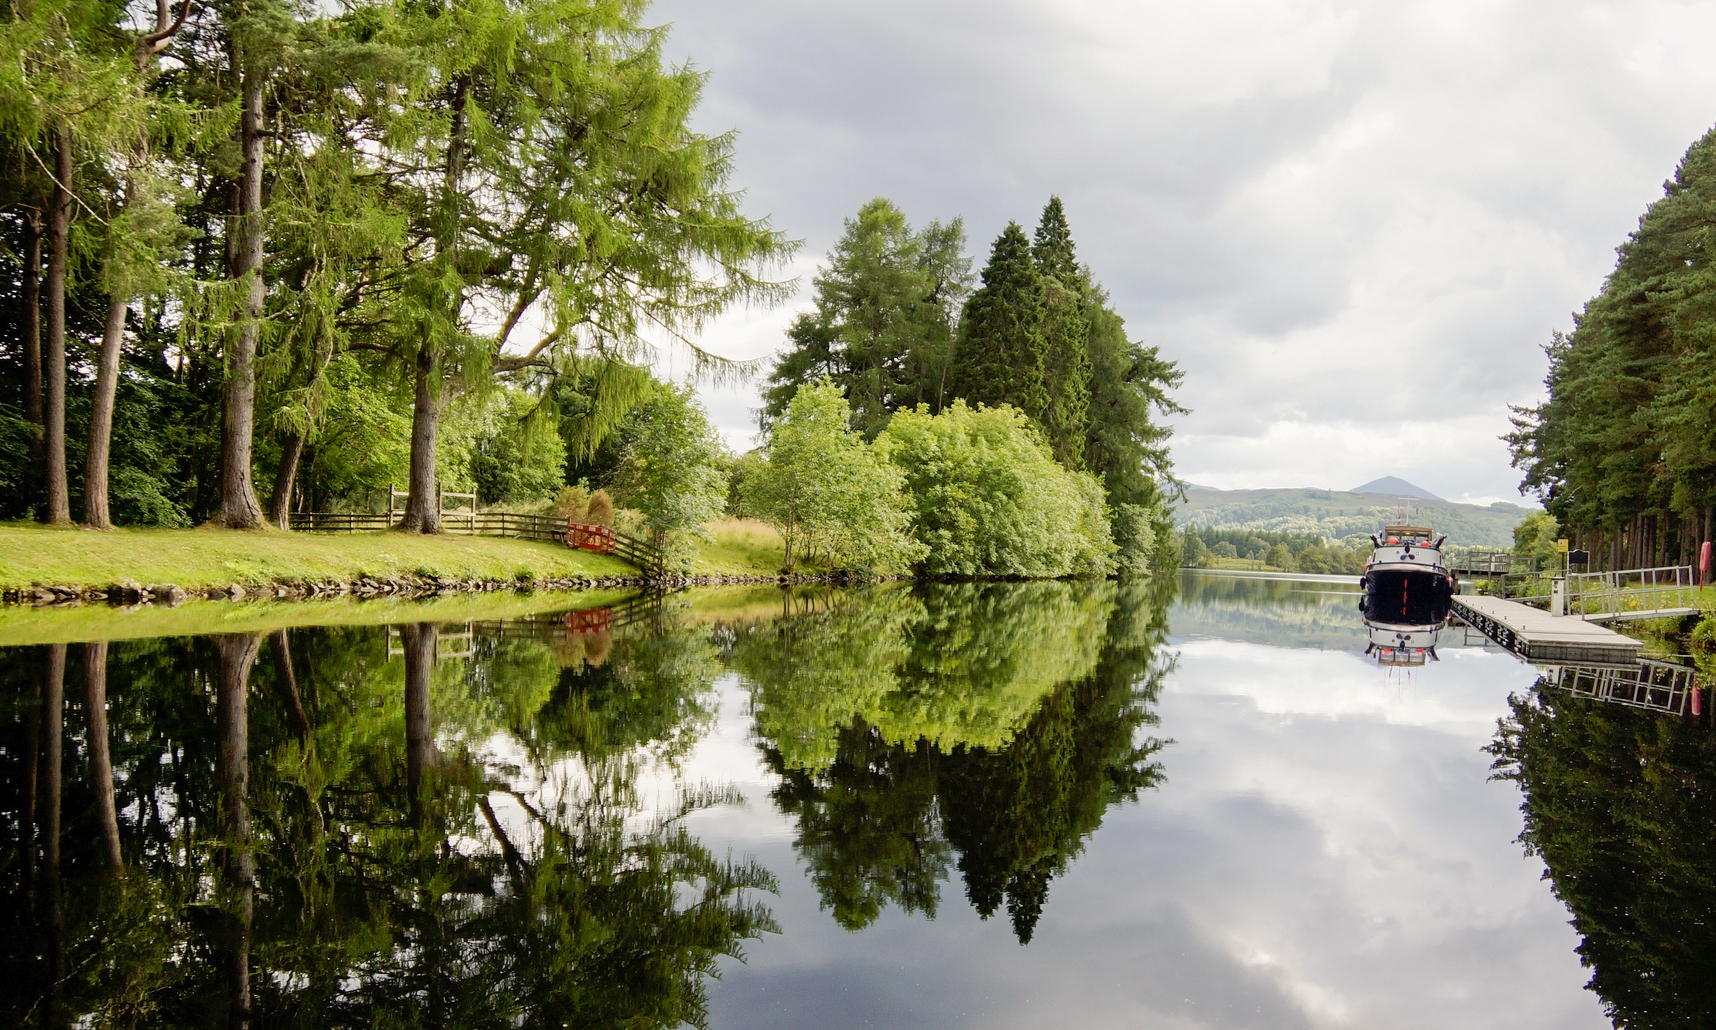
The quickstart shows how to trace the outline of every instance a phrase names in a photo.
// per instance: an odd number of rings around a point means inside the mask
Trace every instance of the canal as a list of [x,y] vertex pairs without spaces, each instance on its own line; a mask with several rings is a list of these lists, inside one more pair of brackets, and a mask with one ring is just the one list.
[[1450,645],[1423,668],[1384,668],[1366,656],[1353,587],[1187,573],[1176,583],[1098,582],[703,590],[567,613],[552,603],[385,609],[234,605],[186,636],[146,609],[159,637],[124,632],[123,616],[41,613],[0,654],[0,802],[7,839],[0,935],[0,1021],[14,1026],[335,1027],[1584,1027],[1701,1025],[1710,1015],[1712,792],[1716,763],[1708,722],[1572,696],[1496,648]]

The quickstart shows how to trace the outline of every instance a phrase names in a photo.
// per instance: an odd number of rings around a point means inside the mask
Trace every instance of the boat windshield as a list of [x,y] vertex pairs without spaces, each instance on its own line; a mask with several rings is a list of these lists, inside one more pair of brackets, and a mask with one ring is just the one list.
[[1452,592],[1448,578],[1440,574],[1417,570],[1378,570],[1367,573],[1365,614],[1370,621],[1392,625],[1428,626],[1442,624],[1448,617]]

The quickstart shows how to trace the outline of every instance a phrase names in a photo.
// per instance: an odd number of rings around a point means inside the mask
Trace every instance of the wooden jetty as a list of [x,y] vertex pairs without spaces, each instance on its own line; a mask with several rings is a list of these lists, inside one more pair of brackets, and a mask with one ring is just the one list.
[[1521,603],[1487,596],[1463,595],[1452,598],[1453,613],[1497,644],[1530,662],[1587,665],[1619,665],[1636,663],[1642,642],[1578,617],[1556,616]]

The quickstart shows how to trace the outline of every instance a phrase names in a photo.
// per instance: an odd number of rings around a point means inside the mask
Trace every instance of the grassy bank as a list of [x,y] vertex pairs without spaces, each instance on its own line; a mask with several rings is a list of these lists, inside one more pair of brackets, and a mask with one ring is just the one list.
[[246,586],[276,582],[339,581],[431,574],[437,578],[509,580],[630,575],[636,570],[618,559],[546,542],[452,535],[429,537],[386,531],[334,534],[269,531],[122,529],[109,532],[48,528],[30,524],[0,524],[0,590],[38,585],[103,587],[125,577],[147,585],[171,583],[192,591],[237,583]]
[[705,525],[707,540],[699,542],[697,556],[693,562],[692,573],[698,575],[769,575],[779,572],[785,563],[785,544],[779,533],[767,524],[751,519],[728,519]]

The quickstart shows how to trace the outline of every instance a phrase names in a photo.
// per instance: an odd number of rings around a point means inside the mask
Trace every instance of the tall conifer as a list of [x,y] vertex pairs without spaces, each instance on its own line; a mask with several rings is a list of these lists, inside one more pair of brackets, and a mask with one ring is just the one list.
[[972,294],[964,309],[954,371],[956,385],[949,393],[973,404],[1011,404],[1039,422],[1049,403],[1044,374],[1047,343],[1043,334],[1043,286],[1031,253],[1030,241],[1017,223],[1011,222],[995,241],[988,264],[981,274],[983,285]]
[[1052,196],[1044,209],[1031,252],[1041,278],[1043,304],[1044,370],[1045,406],[1039,420],[1058,461],[1070,468],[1083,468],[1091,369],[1086,347],[1089,325],[1084,309],[1090,281],[1077,264],[1073,242],[1060,197]]

